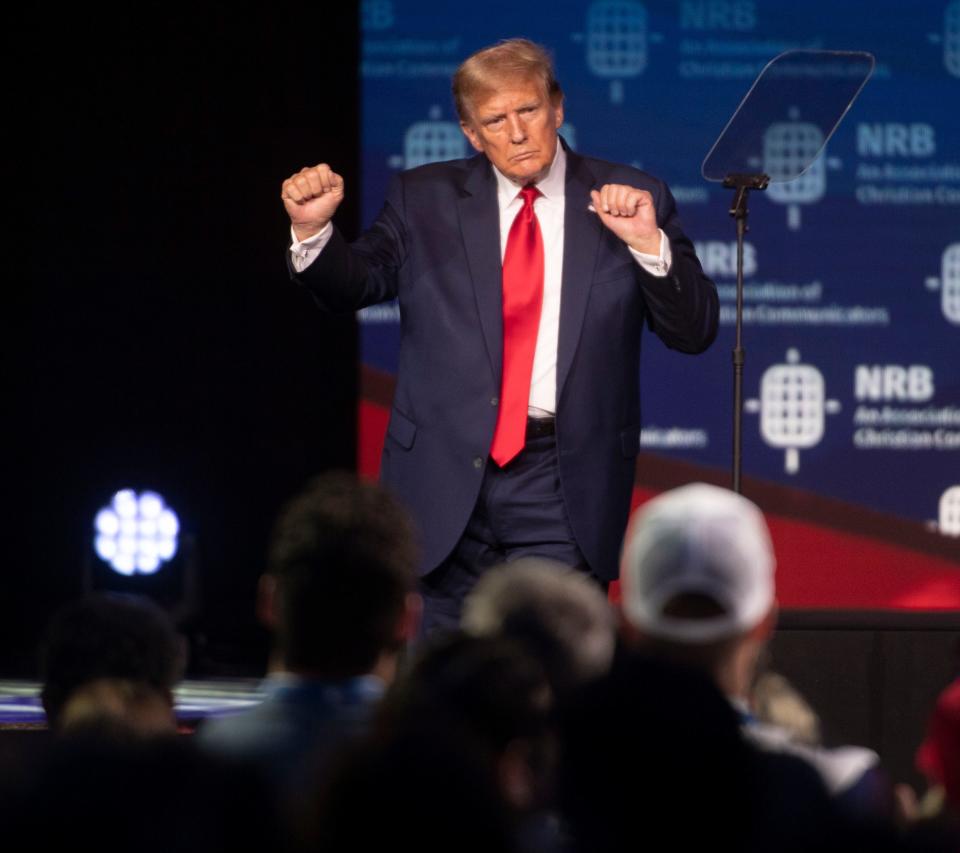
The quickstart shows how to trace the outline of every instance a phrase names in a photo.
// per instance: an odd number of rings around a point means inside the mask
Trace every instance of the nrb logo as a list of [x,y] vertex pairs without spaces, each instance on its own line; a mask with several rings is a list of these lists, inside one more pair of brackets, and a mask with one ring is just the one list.
[[753,413],[760,412],[760,434],[768,446],[785,450],[785,471],[791,475],[799,471],[799,450],[812,448],[821,441],[825,430],[825,413],[837,413],[840,409],[839,401],[826,399],[824,377],[815,366],[800,363],[800,353],[791,347],[786,354],[786,363],[774,365],[767,369],[761,379],[760,398],[746,401],[745,410]]
[[927,528],[946,536],[960,537],[960,485],[951,485],[945,489],[939,499],[938,506],[938,519],[928,520],[926,524]]
[[954,76],[960,77],[960,0],[954,0],[946,8],[944,18],[944,28],[943,47],[944,63],[947,70]]
[[928,38],[933,44],[943,44],[943,62],[948,73],[956,77],[960,77],[960,0],[951,0],[944,9],[944,26],[943,33],[929,33]]
[[389,165],[394,168],[410,169],[430,163],[462,158],[467,155],[466,140],[459,125],[455,122],[441,120],[441,108],[435,105],[429,112],[430,120],[415,122],[405,131],[402,155],[394,155],[389,158]]
[[770,198],[775,202],[787,205],[787,225],[790,230],[799,230],[801,223],[801,205],[817,203],[826,193],[826,167],[839,168],[840,162],[834,158],[826,159],[824,135],[816,124],[797,120],[800,114],[796,108],[790,108],[790,120],[771,124],[764,133],[762,165],[763,171],[773,179],[767,190]]
[[392,0],[363,0],[361,7],[361,23],[363,31],[383,31],[391,28],[395,22],[394,9]]
[[946,248],[942,256],[940,277],[931,277],[926,279],[926,287],[931,290],[941,290],[941,308],[944,316],[951,324],[960,325],[960,243],[953,243]]
[[939,500],[939,519],[938,528],[940,533],[947,535],[960,537],[960,485],[955,485],[946,489]]
[[647,64],[647,15],[645,7],[640,3],[629,0],[599,0],[588,7],[586,30],[586,59],[590,71],[597,76],[611,80],[610,89],[610,99],[612,103],[621,104],[624,99],[623,79],[635,77],[643,73]]

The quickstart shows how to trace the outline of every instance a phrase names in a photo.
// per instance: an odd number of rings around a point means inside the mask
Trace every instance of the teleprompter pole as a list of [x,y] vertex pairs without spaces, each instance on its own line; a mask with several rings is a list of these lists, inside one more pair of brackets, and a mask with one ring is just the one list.
[[735,493],[741,493],[742,451],[743,371],[745,360],[745,351],[742,338],[744,248],[745,235],[748,229],[747,220],[749,211],[747,203],[750,190],[765,190],[769,182],[769,177],[764,174],[731,174],[724,179],[723,186],[735,190],[734,197],[729,213],[735,218],[737,239],[737,277],[735,345],[732,355],[734,375],[732,488]]

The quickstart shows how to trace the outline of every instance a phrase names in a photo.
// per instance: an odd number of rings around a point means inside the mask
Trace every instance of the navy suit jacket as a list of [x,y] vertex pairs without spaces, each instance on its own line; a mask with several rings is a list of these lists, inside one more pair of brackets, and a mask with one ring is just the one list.
[[[420,526],[423,549],[422,572],[429,572],[448,556],[462,535],[477,499],[496,422],[502,358],[501,255],[496,179],[485,155],[427,165],[397,175],[391,183],[384,206],[371,228],[349,246],[337,230],[318,258],[294,279],[306,284],[322,309],[346,312],[397,297],[402,321],[396,391],[383,452],[381,478],[403,499]],[[640,429],[638,378],[641,332],[645,322],[670,348],[696,354],[710,345],[717,332],[718,302],[714,284],[706,277],[678,221],[673,198],[663,182],[634,168],[580,156],[568,149],[557,373],[556,433],[562,494],[576,541],[592,572],[604,580],[617,577],[619,551],[629,508]],[[622,183],[651,192],[660,226],[670,240],[673,259],[670,273],[661,279],[648,274],[634,260],[628,248],[587,209],[590,191],[608,183]]]

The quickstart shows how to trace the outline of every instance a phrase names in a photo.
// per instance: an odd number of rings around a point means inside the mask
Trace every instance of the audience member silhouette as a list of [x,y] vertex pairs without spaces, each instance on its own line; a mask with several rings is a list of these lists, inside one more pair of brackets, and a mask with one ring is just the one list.
[[960,850],[960,678],[953,680],[939,695],[929,719],[925,736],[916,754],[916,765],[927,781],[927,788],[919,797],[909,785],[897,785],[897,792],[900,815],[913,835],[930,843],[937,841],[952,845],[945,849]]
[[475,636],[503,636],[516,641],[540,662],[548,676],[555,694],[562,697],[577,685],[607,672],[613,660],[617,635],[615,615],[604,594],[597,584],[580,572],[544,559],[523,558],[491,570],[483,576],[466,599],[461,620],[463,630]]
[[262,703],[241,714],[208,721],[199,732],[200,741],[209,751],[256,763],[265,770],[283,795],[299,788],[307,775],[320,772],[340,743],[365,731],[374,706],[395,674],[399,654],[416,627],[419,600],[413,591],[417,556],[411,524],[400,504],[378,484],[363,482],[344,472],[319,477],[285,507],[278,519],[269,552],[267,573],[261,578],[258,595],[258,614],[274,633],[275,645]]
[[552,804],[557,750],[554,721],[554,695],[543,667],[523,646],[508,638],[472,636],[454,632],[432,638],[389,692],[377,720],[378,732],[409,731],[427,719],[458,739],[482,762],[514,822],[517,841],[526,849],[546,850],[556,846],[556,829],[549,808]]
[[696,671],[653,659],[633,657],[619,663],[609,676],[586,686],[567,708],[561,730],[564,747],[561,778],[561,805],[580,850],[604,853],[642,849],[653,844],[679,850],[731,849],[740,851],[806,849],[781,845],[796,831],[809,841],[809,824],[821,821],[829,809],[827,797],[814,772],[801,764],[776,777],[780,796],[767,798],[756,756],[740,735],[737,714],[709,679]]
[[329,853],[351,853],[411,847],[420,853],[519,853],[514,816],[504,801],[494,771],[482,750],[445,713],[405,721],[369,740],[356,744],[334,764],[331,773],[314,801],[312,813],[299,834],[304,848]]
[[60,734],[86,732],[118,737],[171,733],[176,731],[172,691],[184,668],[182,644],[169,617],[152,602],[134,597],[98,594],[68,604],[55,615],[48,627],[41,651],[42,702],[51,728]]
[[827,749],[799,742],[787,729],[758,721],[747,702],[759,660],[774,630],[777,612],[774,578],[775,558],[762,512],[749,500],[729,490],[703,484],[691,484],[654,498],[635,512],[626,535],[621,573],[625,632],[631,644],[650,655],[695,667],[708,674],[739,714],[744,736],[764,750],[796,755],[817,769],[830,792],[855,814],[889,814],[892,808],[891,790],[874,751],[857,747]]
[[286,841],[271,795],[257,774],[200,753],[187,737],[127,739],[73,736],[54,743],[20,768],[14,780],[0,780],[0,822],[9,849],[26,848],[40,850],[92,849],[102,853],[168,853],[175,850],[184,853],[261,853],[284,850]]

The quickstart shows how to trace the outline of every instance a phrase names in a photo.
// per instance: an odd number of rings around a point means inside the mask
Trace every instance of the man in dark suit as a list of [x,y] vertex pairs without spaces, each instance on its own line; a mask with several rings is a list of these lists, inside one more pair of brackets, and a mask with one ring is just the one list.
[[474,53],[457,70],[452,87],[463,130],[479,157],[424,166],[395,176],[378,219],[358,241],[348,245],[330,221],[344,194],[343,180],[326,163],[304,169],[283,183],[282,196],[292,224],[291,274],[309,288],[323,309],[349,311],[397,296],[402,319],[397,385],[382,461],[382,479],[399,493],[420,525],[423,544],[421,591],[425,599],[424,630],[455,624],[463,597],[486,567],[523,556],[541,556],[579,567],[604,583],[616,577],[619,547],[628,512],[640,427],[638,372],[641,330],[645,322],[671,349],[700,353],[715,337],[718,319],[717,294],[679,225],[672,196],[662,182],[636,169],[576,155],[557,136],[563,120],[563,97],[547,52],[527,40],[513,39]]

